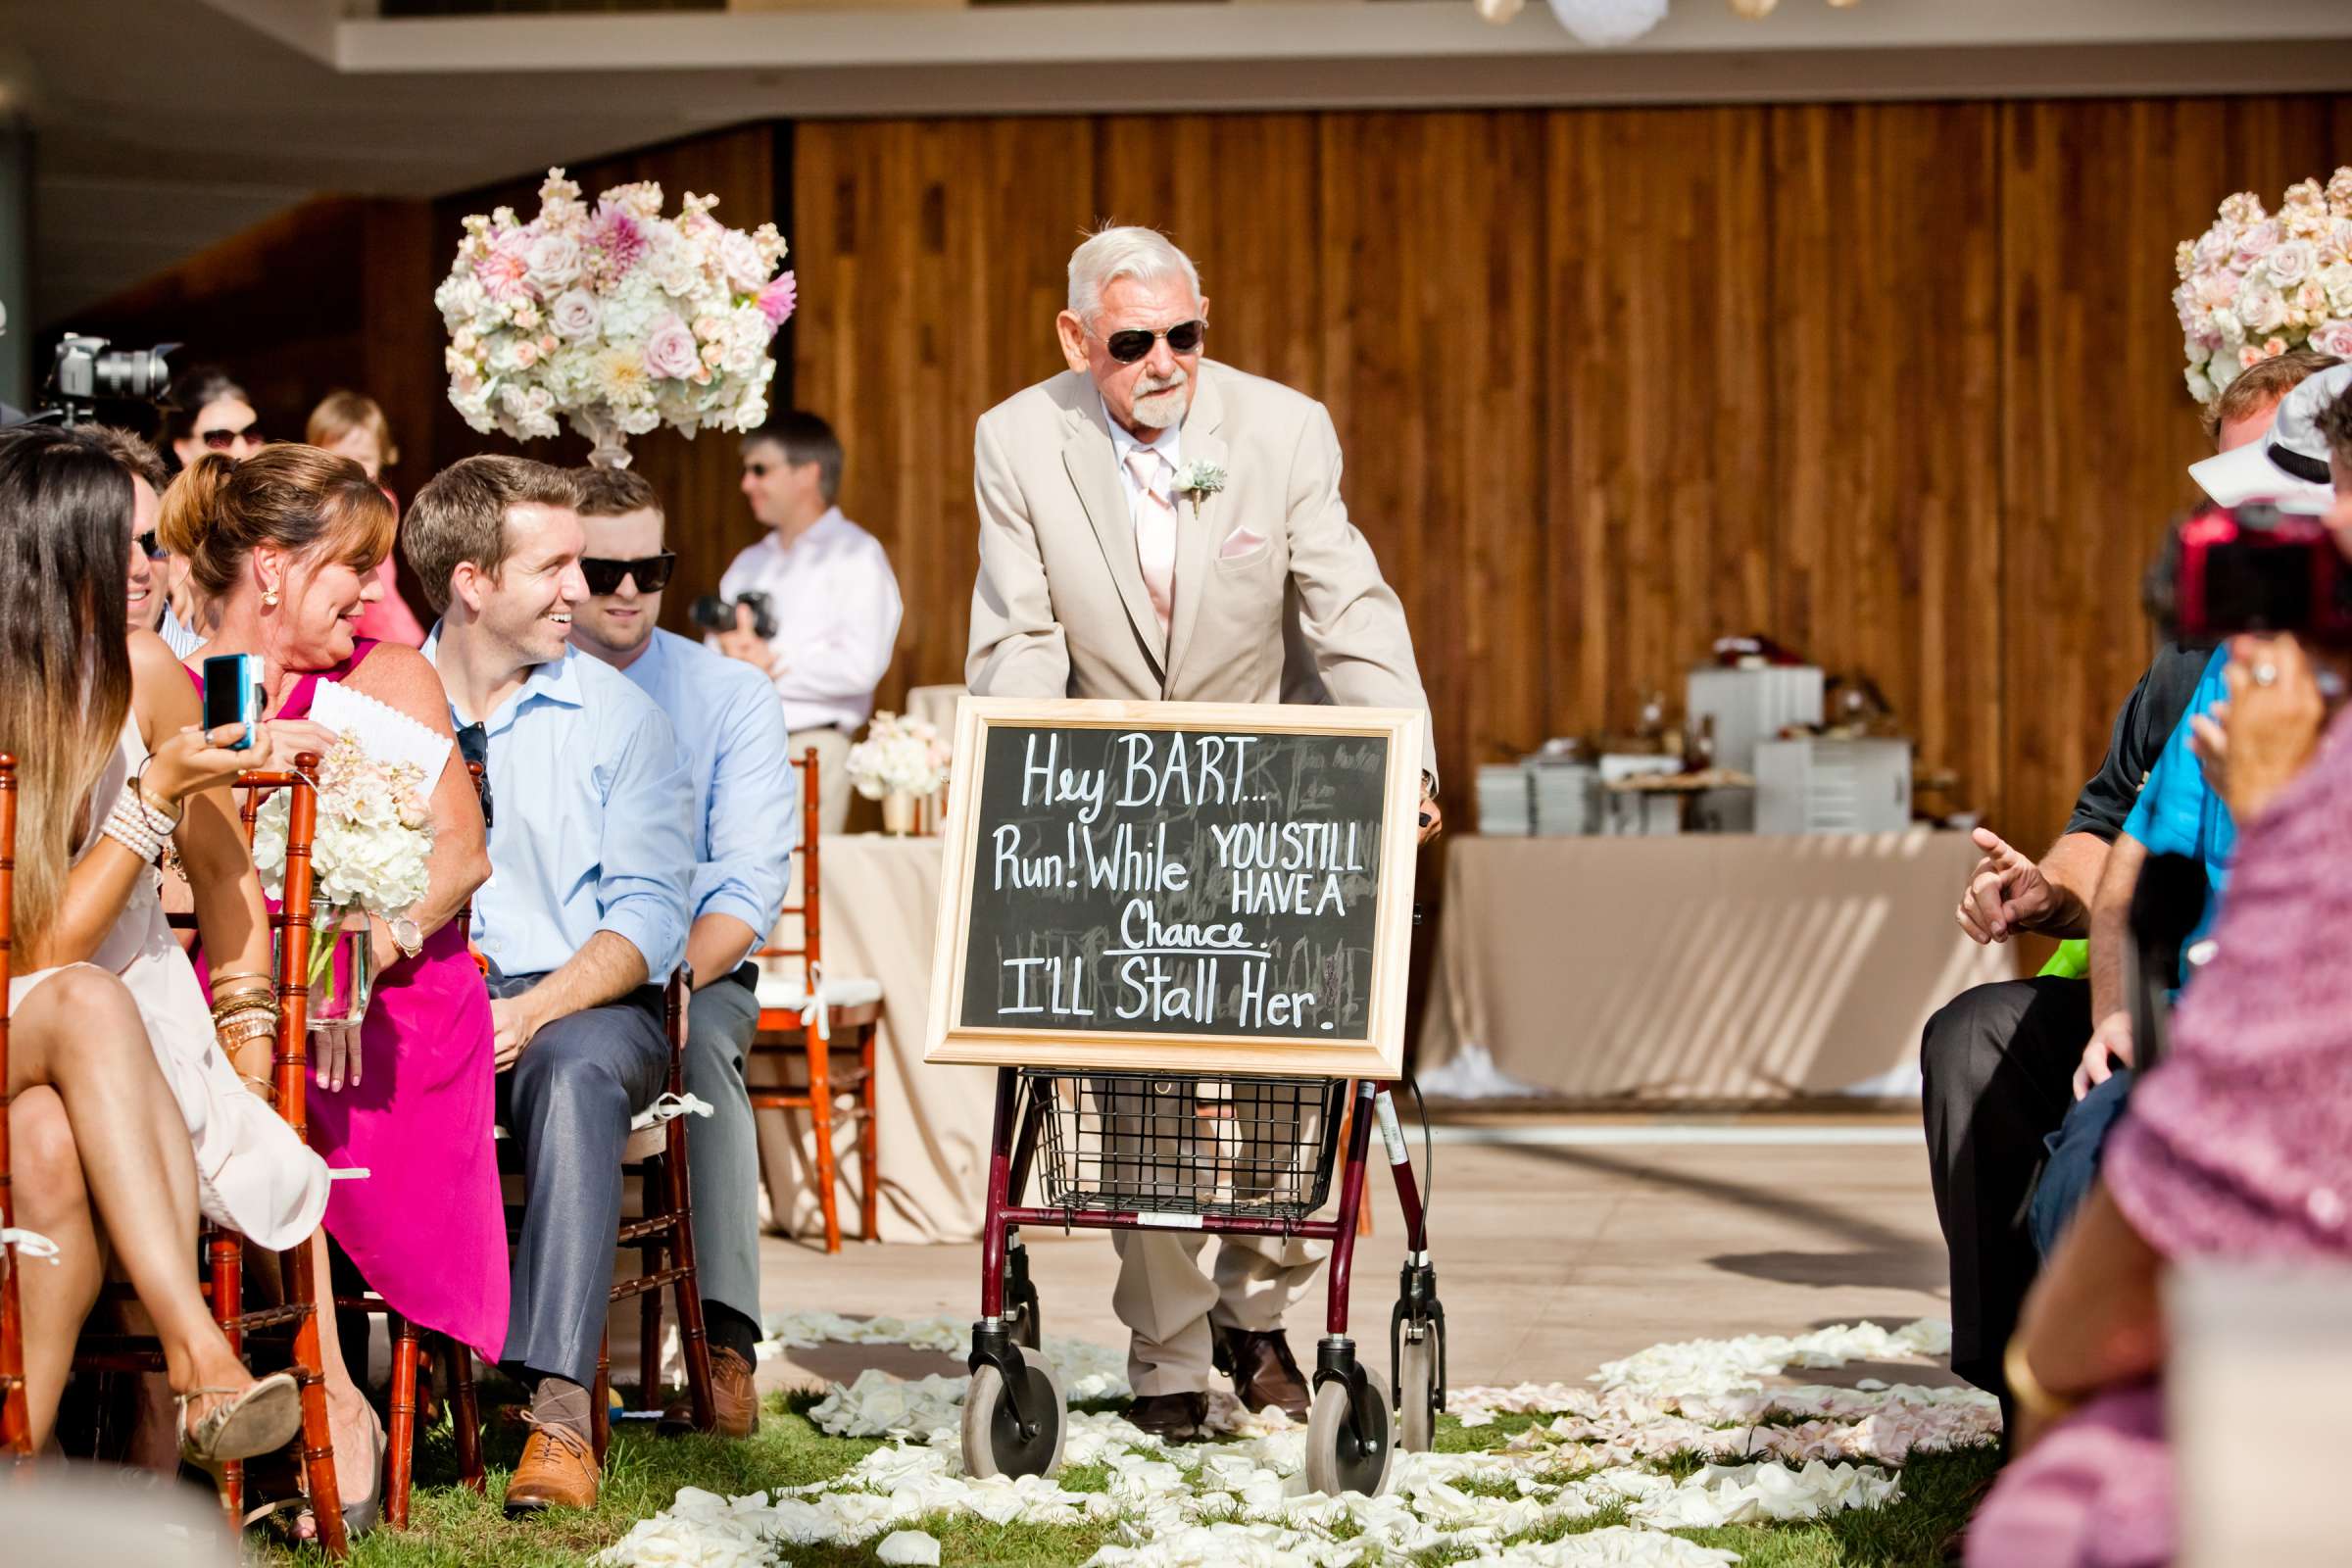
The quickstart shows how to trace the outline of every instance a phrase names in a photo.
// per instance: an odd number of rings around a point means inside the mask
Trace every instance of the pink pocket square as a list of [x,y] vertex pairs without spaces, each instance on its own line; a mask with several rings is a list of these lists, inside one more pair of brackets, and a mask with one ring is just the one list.
[[1218,550],[1218,560],[1229,560],[1251,553],[1264,547],[1268,542],[1265,537],[1245,525],[1237,528],[1223,541]]

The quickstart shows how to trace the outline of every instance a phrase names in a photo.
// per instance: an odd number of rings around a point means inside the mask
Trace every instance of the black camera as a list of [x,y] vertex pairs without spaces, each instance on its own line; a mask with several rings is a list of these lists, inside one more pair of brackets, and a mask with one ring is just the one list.
[[2320,518],[2257,503],[2231,509],[2209,505],[2175,528],[2161,560],[2150,570],[2144,592],[2147,612],[2175,640],[2209,645],[2239,633],[2290,633],[2316,645],[2352,648],[2352,573],[2331,533]]
[[747,591],[732,601],[718,595],[704,595],[694,600],[690,612],[692,621],[712,633],[726,633],[737,630],[737,606],[747,608],[752,612],[755,631],[762,639],[773,638],[779,627],[769,596],[762,591]]
[[144,402],[161,406],[172,377],[169,358],[182,346],[174,343],[142,350],[113,350],[105,338],[67,332],[58,345],[44,393],[48,406],[39,416],[71,426],[95,417],[98,401]]

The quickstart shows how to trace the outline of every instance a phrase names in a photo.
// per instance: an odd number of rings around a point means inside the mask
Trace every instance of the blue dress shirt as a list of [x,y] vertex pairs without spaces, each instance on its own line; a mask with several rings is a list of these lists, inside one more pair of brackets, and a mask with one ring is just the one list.
[[2200,860],[2208,873],[2208,896],[2204,910],[2184,948],[2205,940],[2217,920],[2234,849],[2235,827],[2226,803],[2209,785],[2202,764],[2191,748],[2194,717],[2206,713],[2229,697],[2225,671],[2230,660],[2227,643],[2214,652],[2187,707],[2146,779],[2123,831],[2144,846],[2150,856],[2177,854]]
[[[625,677],[598,661],[567,649],[563,659],[539,665],[485,722],[493,819],[487,840],[492,875],[475,894],[469,934],[497,979],[548,973],[567,962],[598,930],[612,931],[642,955],[652,983],[660,984],[683,958],[687,926],[694,795],[673,730],[659,709]],[[437,663],[438,626],[421,651]],[[453,725],[471,722],[452,709]]]
[[753,666],[658,628],[641,654],[621,671],[660,707],[676,732],[695,792],[692,919],[719,912],[743,921],[763,943],[777,922],[790,878],[792,858],[799,839],[800,793],[792,767],[782,708],[772,683]]

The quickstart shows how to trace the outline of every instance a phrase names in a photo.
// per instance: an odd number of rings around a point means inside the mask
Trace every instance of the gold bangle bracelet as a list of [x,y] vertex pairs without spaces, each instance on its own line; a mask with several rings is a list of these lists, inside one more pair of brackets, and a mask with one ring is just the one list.
[[208,981],[208,988],[216,994],[225,985],[237,981],[260,981],[265,988],[273,988],[275,983],[274,976],[268,971],[230,970],[212,973]]
[[2004,1353],[2003,1371],[2012,1398],[2021,1409],[2040,1420],[2055,1421],[2073,1412],[2082,1402],[2081,1397],[2053,1394],[2036,1377],[2030,1364],[2023,1333],[2010,1338]]
[[219,1004],[211,1011],[217,1025],[248,1017],[258,1017],[274,1021],[282,1016],[282,1009],[274,1004],[248,1002],[239,1004]]

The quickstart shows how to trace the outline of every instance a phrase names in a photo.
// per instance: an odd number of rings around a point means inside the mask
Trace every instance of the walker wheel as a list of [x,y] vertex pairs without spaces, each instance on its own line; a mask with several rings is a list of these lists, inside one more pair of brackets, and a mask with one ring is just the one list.
[[1067,1423],[1064,1392],[1056,1371],[1040,1353],[1024,1347],[1019,1351],[1026,1370],[1019,1399],[1024,1412],[1035,1425],[1034,1433],[1024,1436],[1009,1404],[1000,1371],[985,1363],[972,1375],[962,1411],[961,1447],[965,1475],[976,1480],[993,1476],[1054,1475],[1060,1467]]
[[1412,1326],[1408,1325],[1398,1348],[1398,1401],[1397,1444],[1405,1451],[1431,1452],[1438,1410],[1437,1369],[1441,1359],[1442,1331],[1434,1322],[1421,1326],[1420,1338],[1411,1338]]
[[1388,1389],[1377,1371],[1363,1369],[1369,1405],[1366,1425],[1376,1445],[1369,1448],[1358,1442],[1350,1408],[1350,1388],[1348,1380],[1335,1378],[1316,1388],[1308,1421],[1305,1447],[1305,1475],[1311,1491],[1333,1496],[1351,1492],[1376,1496],[1387,1488],[1395,1447]]

